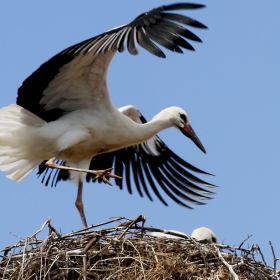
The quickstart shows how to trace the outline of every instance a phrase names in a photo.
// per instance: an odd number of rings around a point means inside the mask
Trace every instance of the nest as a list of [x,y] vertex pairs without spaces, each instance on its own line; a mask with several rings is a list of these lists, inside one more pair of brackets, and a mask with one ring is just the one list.
[[[53,228],[49,218],[38,231],[31,236],[19,241],[16,245],[7,247],[0,252],[0,279],[18,279],[33,280],[50,279],[54,280],[79,279],[144,279],[148,280],[165,279],[216,279],[278,279],[279,271],[276,271],[276,258],[274,267],[268,266],[265,261],[259,247],[255,245],[248,249],[242,248],[243,243],[238,247],[227,246],[222,244],[206,243],[201,243],[186,235],[149,227],[143,227],[145,219],[142,215],[134,220],[128,220],[124,218],[117,218],[98,225],[92,226],[87,229],[62,235]],[[37,236],[47,225],[50,232],[44,240],[39,240]],[[167,233],[176,238],[164,238],[151,235],[150,232],[158,232]],[[262,257],[262,261],[257,261],[256,257],[259,253]],[[107,227],[111,223],[118,223],[113,227]],[[142,226],[136,224],[142,221]]]

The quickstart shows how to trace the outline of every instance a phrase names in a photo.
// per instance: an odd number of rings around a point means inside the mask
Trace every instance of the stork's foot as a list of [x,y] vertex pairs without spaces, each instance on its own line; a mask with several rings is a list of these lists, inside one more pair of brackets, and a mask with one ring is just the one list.
[[118,179],[122,179],[122,177],[111,173],[109,172],[114,169],[112,168],[114,167],[103,170],[94,170],[93,172],[89,172],[95,174],[96,176],[92,179],[95,180],[99,178],[103,178],[101,179],[106,183],[107,183],[112,186],[112,185],[106,177],[109,177]]
[[[91,170],[75,168],[64,166],[54,163],[57,158],[57,156],[56,156],[47,161],[47,162],[44,164],[50,168],[60,169],[65,170],[71,171],[84,172],[89,173],[94,175],[96,176],[92,179],[94,180],[100,178],[106,183],[107,183],[112,186],[112,185],[108,180],[106,177],[109,177],[118,179],[122,179],[122,177],[114,174],[111,174],[110,171],[114,168],[110,168],[103,170]],[[63,151],[58,154],[59,156]]]

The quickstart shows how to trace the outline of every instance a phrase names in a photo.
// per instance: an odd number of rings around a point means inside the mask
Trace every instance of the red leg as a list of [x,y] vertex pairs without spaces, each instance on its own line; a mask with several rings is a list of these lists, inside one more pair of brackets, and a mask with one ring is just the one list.
[[78,185],[78,189],[77,196],[75,204],[78,210],[81,217],[84,228],[87,228],[87,224],[86,219],[84,212],[84,206],[82,200],[83,183],[80,179],[79,181]]

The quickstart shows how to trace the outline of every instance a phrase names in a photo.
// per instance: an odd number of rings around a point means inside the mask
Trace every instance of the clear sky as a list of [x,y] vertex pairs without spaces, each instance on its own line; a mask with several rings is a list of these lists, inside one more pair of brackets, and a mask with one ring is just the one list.
[[[250,234],[254,235],[245,245],[259,244],[268,262],[272,265],[272,256],[268,241],[272,240],[277,256],[280,257],[279,220],[280,185],[279,181],[280,137],[279,127],[280,115],[280,0],[228,1],[194,1],[208,6],[196,11],[180,11],[208,25],[209,30],[190,29],[203,40],[203,44],[193,42],[196,52],[184,51],[183,55],[165,50],[166,60],[154,57],[141,48],[139,56],[132,56],[126,52],[116,55],[110,67],[108,80],[111,97],[116,107],[132,104],[149,120],[161,110],[170,106],[180,106],[188,112],[192,125],[207,151],[206,156],[188,139],[175,129],[165,131],[159,135],[173,151],[195,166],[216,175],[215,177],[199,177],[220,187],[213,199],[206,206],[198,206],[192,211],[182,208],[167,198],[170,207],[166,207],[154,196],[154,203],[146,197],[141,199],[135,188],[132,196],[126,190],[120,191],[118,187],[101,184],[86,184],[84,190],[84,202],[88,223],[93,224],[105,221],[110,217],[122,216],[134,218],[141,214],[147,216],[147,225],[191,233],[193,229],[203,226],[209,227],[216,233],[219,241],[231,245],[238,245]],[[71,45],[115,27],[129,22],[142,13],[164,4],[171,4],[170,0],[134,1],[65,1],[44,1],[27,0],[23,1],[1,1],[0,6],[0,62],[0,107],[16,102],[17,89],[26,78],[43,63],[58,52]],[[35,232],[47,218],[51,216],[53,226],[65,233],[82,228],[81,220],[75,207],[76,187],[68,182],[59,184],[56,188],[46,187],[39,182],[34,172],[18,184],[6,178],[4,173],[0,173],[0,207],[0,249],[17,242],[15,235],[25,237]]]

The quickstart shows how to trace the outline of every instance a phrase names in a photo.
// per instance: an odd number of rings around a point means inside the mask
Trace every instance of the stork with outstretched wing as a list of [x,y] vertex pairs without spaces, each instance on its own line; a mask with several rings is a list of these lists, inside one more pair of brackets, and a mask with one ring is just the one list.
[[[20,181],[39,165],[39,174],[43,174],[43,181],[48,183],[52,175],[51,169],[56,171],[52,180],[56,183],[62,179],[71,179],[78,187],[76,204],[84,226],[87,227],[82,200],[83,181],[85,177],[89,180],[93,177],[110,183],[107,178],[112,177],[116,179],[118,185],[122,187],[121,178],[125,168],[126,183],[131,193],[130,168],[138,191],[142,196],[142,189],[151,200],[148,184],[160,200],[166,204],[157,189],[156,181],[168,196],[181,205],[190,207],[182,201],[201,204],[197,199],[210,199],[205,195],[213,193],[198,186],[200,184],[210,187],[215,187],[195,177],[188,170],[208,174],[187,163],[172,152],[155,134],[169,127],[175,127],[192,140],[202,151],[206,152],[191,126],[187,113],[182,108],[170,107],[160,112],[150,122],[146,122],[137,109],[132,106],[116,109],[111,101],[107,86],[107,72],[110,63],[117,51],[122,52],[126,47],[131,54],[137,54],[139,45],[156,56],[166,57],[156,43],[176,52],[182,52],[181,48],[194,49],[185,39],[200,41],[198,37],[178,23],[189,25],[194,27],[205,28],[204,25],[188,17],[170,12],[174,10],[200,8],[204,5],[181,3],[157,8],[141,15],[129,24],[118,27],[68,48],[59,53],[43,64],[24,81],[18,92],[17,104],[13,104],[0,110],[0,170],[5,171],[8,178]],[[109,172],[114,164],[116,169],[116,175]]]

